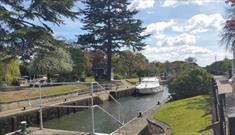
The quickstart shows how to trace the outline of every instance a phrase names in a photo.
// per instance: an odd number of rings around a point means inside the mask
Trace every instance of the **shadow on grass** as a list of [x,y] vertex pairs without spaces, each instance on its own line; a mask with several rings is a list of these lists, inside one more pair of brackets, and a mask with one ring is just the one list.
[[210,109],[211,110],[209,106],[210,102],[210,98],[206,96],[203,96],[206,98],[200,98],[192,99],[189,101],[187,101],[186,108],[189,109],[203,110],[207,113],[205,115],[210,113]]
[[[211,98],[208,96],[203,96],[206,98],[199,98],[188,101],[186,106],[188,106],[185,108],[190,109],[199,109],[205,111],[205,113],[201,116],[204,117],[205,117],[211,114],[212,112],[210,105],[211,102]],[[198,131],[200,133],[204,132],[208,130],[211,130],[212,129],[214,125],[210,125]]]

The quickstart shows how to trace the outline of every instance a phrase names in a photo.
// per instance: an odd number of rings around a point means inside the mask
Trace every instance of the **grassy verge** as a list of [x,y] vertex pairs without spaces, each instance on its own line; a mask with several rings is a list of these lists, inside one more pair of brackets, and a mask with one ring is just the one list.
[[[0,97],[0,102],[5,102],[21,100],[31,98],[38,97],[39,95],[39,91],[38,89],[30,88],[26,88],[22,90],[11,91],[5,92],[0,92],[1,98]],[[44,87],[42,88],[42,92],[43,96],[47,96],[54,95],[62,93],[69,92],[74,90],[78,90],[88,88],[86,85],[64,85],[62,86]]]
[[139,82],[139,78],[133,78],[129,79],[125,79],[132,84],[134,84],[134,85],[138,83]]
[[95,78],[92,76],[88,77],[86,77],[85,81],[88,82],[96,82]]
[[180,100],[168,103],[160,108],[161,109],[154,114],[154,118],[167,124],[171,127],[174,135],[212,135],[210,129],[206,129],[211,123],[211,114],[207,112],[209,112],[209,97],[207,96],[196,96],[196,97]]

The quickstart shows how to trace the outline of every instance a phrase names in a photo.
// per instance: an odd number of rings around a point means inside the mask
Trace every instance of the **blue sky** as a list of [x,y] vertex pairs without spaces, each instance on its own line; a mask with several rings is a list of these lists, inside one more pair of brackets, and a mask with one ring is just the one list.
[[[215,56],[218,61],[227,57],[231,58],[231,52],[225,50],[225,47],[221,45],[219,41],[220,37],[219,35],[221,31],[226,17],[225,9],[229,6],[225,4],[224,0],[131,0],[130,10],[131,9],[135,8],[140,11],[136,17],[142,20],[145,27],[147,27],[146,31],[143,33],[152,34],[152,36],[145,40],[148,45],[142,52],[150,61],[159,61],[163,62],[167,60],[169,61],[182,60],[190,56],[196,57],[198,65],[204,66],[210,64],[215,61]],[[75,35],[82,33],[81,27],[82,25],[79,20],[73,21],[69,20],[65,20],[65,25],[59,26],[51,25],[54,32],[55,37],[63,37],[69,40],[76,40]]]

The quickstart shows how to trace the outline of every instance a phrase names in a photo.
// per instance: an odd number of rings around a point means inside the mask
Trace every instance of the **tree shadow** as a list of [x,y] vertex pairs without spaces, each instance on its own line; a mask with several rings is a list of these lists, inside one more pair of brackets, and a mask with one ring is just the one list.
[[211,113],[210,102],[210,98],[208,97],[204,97],[206,98],[201,98],[191,99],[191,100],[187,102],[186,106],[188,106],[185,108],[189,109],[204,110],[206,113],[202,116],[205,116]]
[[[212,114],[211,103],[211,98],[208,96],[204,97],[206,98],[198,98],[191,100],[188,102],[187,103],[187,107],[185,108],[190,109],[198,109],[203,110],[206,112],[200,117],[207,117],[207,116]],[[200,133],[204,132],[208,130],[210,130],[214,128],[215,124],[211,124],[213,125],[210,125],[198,131]]]

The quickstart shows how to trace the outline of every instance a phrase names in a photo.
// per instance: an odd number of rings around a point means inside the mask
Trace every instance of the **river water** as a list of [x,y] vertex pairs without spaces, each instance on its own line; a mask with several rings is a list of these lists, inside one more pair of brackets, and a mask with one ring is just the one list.
[[[138,112],[143,112],[151,108],[156,105],[158,101],[162,101],[168,97],[169,93],[168,94],[168,89],[166,86],[162,86],[163,91],[158,93],[154,95],[138,96],[132,96],[124,97],[117,100],[121,103],[121,115],[122,121],[123,119],[125,123],[137,116]],[[77,112],[77,113],[62,117],[63,118],[51,120],[44,123],[44,127],[47,128],[58,129],[75,131],[90,132],[91,132],[91,111],[89,110],[82,110],[84,111]],[[96,110],[95,108],[95,132],[104,133],[110,133],[117,129],[118,127],[118,123],[102,111],[97,108]],[[107,101],[100,105],[117,118],[118,118],[119,105],[113,101]]]

